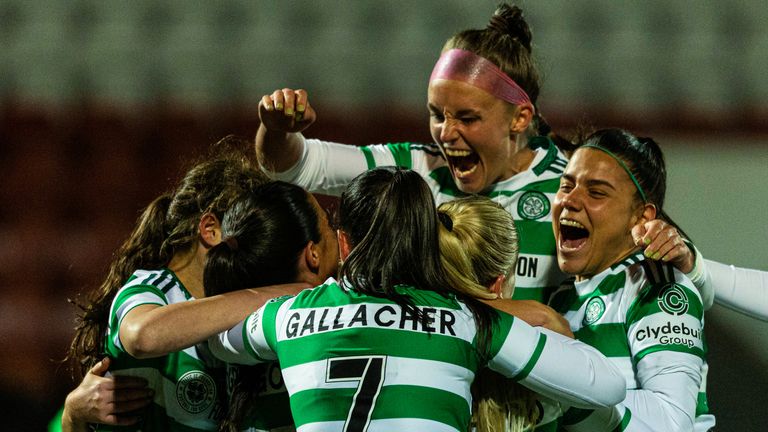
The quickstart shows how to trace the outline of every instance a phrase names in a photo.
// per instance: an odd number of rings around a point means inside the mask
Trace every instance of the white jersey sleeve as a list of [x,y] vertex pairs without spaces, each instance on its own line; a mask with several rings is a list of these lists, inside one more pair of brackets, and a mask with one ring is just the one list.
[[695,261],[693,270],[686,275],[697,289],[701,297],[704,310],[710,309],[714,302],[715,296],[715,287],[707,263],[698,249],[695,246],[688,244],[693,249],[695,256]]
[[250,365],[277,360],[276,354],[273,347],[267,340],[274,340],[274,332],[275,324],[274,309],[279,308],[279,304],[272,300],[231,329],[214,336],[208,340],[208,346],[214,356],[227,363]]
[[300,135],[303,146],[302,156],[294,166],[283,172],[271,174],[274,179],[289,182],[300,186],[311,192],[321,193],[336,196],[340,195],[352,179],[369,168],[365,154],[356,146],[312,139],[307,139]]
[[[606,407],[617,403],[625,398],[625,381],[619,370],[604,356],[595,349],[579,341],[571,339],[545,329],[531,326],[521,320],[516,319],[497,355],[488,364],[489,368],[506,376],[517,380],[523,385],[546,397],[580,408]],[[514,365],[524,365],[522,369]]]
[[595,410],[586,421],[570,426],[565,426],[568,431],[612,431],[621,424],[621,430],[628,432],[677,431],[693,431],[697,396],[700,386],[702,360],[685,353],[663,351],[649,354],[639,361],[637,367],[637,378],[642,388],[627,390],[626,400],[613,407]]
[[709,260],[705,260],[710,273],[715,291],[715,301],[722,305],[761,320],[768,321],[768,272],[759,270],[741,268]]

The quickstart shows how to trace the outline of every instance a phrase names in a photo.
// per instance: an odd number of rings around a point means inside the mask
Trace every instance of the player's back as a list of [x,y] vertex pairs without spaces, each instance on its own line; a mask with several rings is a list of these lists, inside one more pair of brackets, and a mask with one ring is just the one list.
[[291,407],[297,427],[303,430],[363,430],[367,424],[378,430],[465,430],[469,422],[471,398],[469,388],[478,367],[477,351],[474,344],[476,331],[472,315],[462,303],[435,293],[404,286],[397,289],[402,293],[408,295],[424,314],[421,318],[390,300],[360,294],[342,287],[330,279],[326,284],[285,301],[276,312],[276,348],[287,388],[291,396]]

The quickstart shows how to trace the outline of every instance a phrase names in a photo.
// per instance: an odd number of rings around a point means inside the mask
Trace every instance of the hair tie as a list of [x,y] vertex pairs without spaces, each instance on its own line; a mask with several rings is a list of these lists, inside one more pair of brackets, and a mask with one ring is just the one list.
[[624,170],[629,176],[631,180],[635,185],[644,203],[648,202],[647,198],[641,186],[627,165],[616,155],[607,149],[597,144],[585,144],[580,147],[585,147],[597,149],[607,154],[617,161]]
[[438,218],[441,224],[450,232],[452,232],[453,224],[453,222],[451,218],[447,213],[443,212],[438,212]]
[[239,246],[236,237],[232,236],[231,236],[224,239],[224,243],[226,243],[230,250],[235,251],[237,251]]

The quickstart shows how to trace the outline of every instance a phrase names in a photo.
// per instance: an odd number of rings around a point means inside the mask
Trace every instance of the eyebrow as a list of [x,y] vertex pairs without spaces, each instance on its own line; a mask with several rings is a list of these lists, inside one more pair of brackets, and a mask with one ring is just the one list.
[[[590,179],[586,180],[587,187],[598,186],[603,186],[608,187],[611,189],[616,190],[616,187],[611,183],[605,180],[597,179]],[[562,174],[562,178],[572,183],[576,183],[574,176],[570,174]]]
[[[481,114],[477,110],[471,109],[462,109],[453,114],[453,117],[461,117],[467,115],[473,115],[477,116]],[[429,105],[428,103],[428,109],[433,112],[438,113],[443,113],[443,111],[439,109],[435,106],[430,103]]]

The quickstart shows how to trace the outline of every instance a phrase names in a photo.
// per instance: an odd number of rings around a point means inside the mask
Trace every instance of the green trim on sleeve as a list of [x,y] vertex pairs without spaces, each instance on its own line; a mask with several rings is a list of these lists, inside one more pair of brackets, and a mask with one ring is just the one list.
[[412,159],[411,154],[410,143],[397,143],[395,144],[388,144],[386,145],[393,157],[395,161],[396,166],[405,168],[412,169]]
[[537,345],[528,362],[518,375],[516,375],[513,379],[517,381],[525,379],[527,377],[538,361],[543,351],[547,339],[545,334],[541,333]]
[[685,353],[697,356],[703,360],[705,360],[705,352],[701,349],[680,344],[667,344],[665,345],[654,345],[643,350],[636,354],[633,358],[633,363],[636,364],[647,355],[653,353],[661,351],[670,352],[668,351]]
[[705,392],[699,392],[697,397],[696,416],[697,417],[705,414],[709,414],[709,409],[707,397]]
[[276,353],[277,351],[278,340],[277,333],[277,314],[284,301],[292,297],[284,296],[269,301],[262,307],[261,311],[262,315],[261,324],[264,333],[264,337],[271,350]]
[[364,146],[366,147],[360,147],[361,152],[364,154],[366,161],[367,165],[367,169],[370,170],[376,168],[376,163],[371,150],[368,146]]
[[624,414],[620,423],[614,430],[616,432],[623,432],[628,427],[631,420],[632,414],[631,416],[631,411],[627,406],[624,413]]

